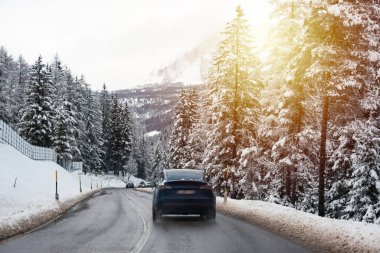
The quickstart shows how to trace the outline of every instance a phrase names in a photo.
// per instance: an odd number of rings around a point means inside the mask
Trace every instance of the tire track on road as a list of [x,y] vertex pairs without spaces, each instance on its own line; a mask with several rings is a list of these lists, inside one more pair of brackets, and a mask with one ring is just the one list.
[[125,192],[123,192],[123,195],[125,195],[128,201],[128,204],[138,213],[141,218],[143,222],[143,233],[140,239],[134,247],[130,252],[131,253],[140,253],[145,245],[149,239],[151,234],[152,229],[150,224],[151,223],[147,222],[147,219],[140,208],[139,209],[135,201],[133,201],[131,197]]

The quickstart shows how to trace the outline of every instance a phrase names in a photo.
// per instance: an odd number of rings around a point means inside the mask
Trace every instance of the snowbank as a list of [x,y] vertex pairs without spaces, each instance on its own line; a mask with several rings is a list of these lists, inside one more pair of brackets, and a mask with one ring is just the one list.
[[135,190],[143,192],[152,194],[154,190],[154,188],[135,188]]
[[315,251],[322,252],[380,252],[380,225],[320,217],[316,215],[303,212],[295,209],[261,201],[249,200],[238,200],[228,199],[227,204],[223,204],[223,198],[217,197],[217,208],[220,212],[237,217],[258,225],[299,243]]
[[[51,218],[54,218],[54,214],[61,212],[81,201],[102,187],[125,187],[125,183],[114,176],[109,176],[81,175],[82,187],[82,193],[80,193],[79,180],[78,172],[74,173],[70,173],[55,163],[50,161],[35,161],[23,155],[12,147],[8,145],[0,143],[0,239],[5,237],[5,231],[19,231],[24,230],[25,226],[29,228],[31,224],[38,224],[29,220],[34,217],[40,219],[45,215],[51,214]],[[59,201],[55,201],[55,173],[56,169],[58,173],[58,185]],[[15,180],[17,185],[14,186]]]
[[[262,201],[250,200],[239,200],[229,199],[225,205],[222,197],[217,197],[217,210],[222,213],[242,219],[253,224],[258,225],[266,229],[298,243],[314,251],[321,252],[380,252],[380,225],[320,217],[316,215],[303,212],[296,209]],[[148,193],[154,192],[151,188],[136,188],[136,190]]]

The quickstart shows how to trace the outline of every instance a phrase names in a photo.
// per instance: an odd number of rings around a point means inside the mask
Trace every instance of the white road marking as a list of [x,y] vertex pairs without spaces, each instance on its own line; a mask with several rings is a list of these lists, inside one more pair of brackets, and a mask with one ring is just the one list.
[[151,232],[151,226],[149,225],[145,216],[142,212],[137,206],[136,204],[129,196],[126,192],[123,192],[123,193],[131,203],[133,204],[129,203],[132,208],[137,212],[142,219],[144,228],[143,229],[143,233],[140,239],[134,247],[130,252],[131,253],[137,253],[141,252],[142,248],[144,247],[148,240],[150,236]]

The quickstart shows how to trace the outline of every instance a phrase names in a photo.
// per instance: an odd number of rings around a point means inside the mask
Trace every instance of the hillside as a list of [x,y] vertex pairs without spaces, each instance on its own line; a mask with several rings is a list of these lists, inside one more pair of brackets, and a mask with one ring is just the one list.
[[[147,132],[156,131],[160,131],[171,124],[175,106],[178,101],[178,96],[182,88],[187,87],[182,84],[184,83],[167,83],[165,84],[150,84],[131,89],[117,90],[116,93],[118,98],[123,102],[127,101],[129,106],[144,120]],[[200,85],[196,85],[192,87],[200,88]]]

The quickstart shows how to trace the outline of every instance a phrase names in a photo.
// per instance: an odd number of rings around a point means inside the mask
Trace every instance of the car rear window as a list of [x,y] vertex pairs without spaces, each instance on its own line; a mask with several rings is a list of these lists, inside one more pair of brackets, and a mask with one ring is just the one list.
[[167,170],[166,173],[166,179],[167,181],[186,180],[190,180],[203,181],[203,171],[201,170]]

